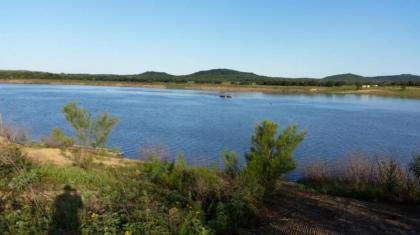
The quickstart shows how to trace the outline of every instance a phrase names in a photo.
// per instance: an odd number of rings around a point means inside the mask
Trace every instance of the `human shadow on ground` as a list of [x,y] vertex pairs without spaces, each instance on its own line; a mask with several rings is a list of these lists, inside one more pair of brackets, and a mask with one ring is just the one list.
[[48,234],[51,235],[65,234],[66,235],[77,235],[81,234],[80,227],[79,210],[83,207],[83,203],[80,196],[76,190],[69,185],[67,185],[63,188],[64,192],[56,197],[54,203],[54,212],[52,220]]

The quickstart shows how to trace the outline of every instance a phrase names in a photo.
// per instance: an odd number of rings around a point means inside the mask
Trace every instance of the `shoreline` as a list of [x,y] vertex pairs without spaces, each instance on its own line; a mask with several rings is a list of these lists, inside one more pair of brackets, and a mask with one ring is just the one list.
[[307,94],[311,95],[326,94],[340,94],[344,95],[348,94],[359,95],[371,95],[385,97],[420,99],[420,87],[408,87],[403,90],[398,86],[375,87],[357,90],[354,86],[346,85],[339,87],[304,86],[283,86],[261,85],[247,85],[225,84],[208,84],[186,83],[157,83],[137,82],[101,81],[79,80],[56,80],[34,79],[0,79],[0,84],[35,84],[58,85],[77,85],[100,86],[129,87],[155,88],[166,89],[179,89],[198,90],[220,92],[260,92],[270,94]]

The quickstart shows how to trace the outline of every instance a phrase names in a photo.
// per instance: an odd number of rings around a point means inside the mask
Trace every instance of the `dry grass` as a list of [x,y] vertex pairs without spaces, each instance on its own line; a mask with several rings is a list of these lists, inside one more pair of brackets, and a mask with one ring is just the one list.
[[321,192],[340,195],[373,199],[382,199],[403,202],[407,202],[420,201],[420,183],[406,167],[391,157],[381,156],[383,157],[370,157],[363,155],[351,155],[343,160],[332,163],[323,163],[317,162],[309,164],[300,168],[301,177],[300,182]]
[[325,163],[317,162],[309,164],[301,168],[301,174],[304,179],[328,180],[332,179],[344,182],[356,182],[354,183],[368,182],[378,184],[382,184],[386,182],[388,174],[394,175],[397,180],[402,181],[410,176],[409,172],[398,162],[394,159],[390,157],[371,157],[359,154],[351,154],[343,160],[339,160],[332,163]]
[[69,166],[73,165],[73,162],[70,157],[72,153],[71,152],[67,150],[63,150],[56,148],[41,148],[27,147],[23,147],[22,149],[26,156],[31,160],[38,163],[43,164],[51,164],[59,166]]
[[[32,147],[23,147],[22,149],[26,156],[33,161],[42,164],[52,164],[58,166],[71,166],[76,164],[77,155],[77,151],[72,150],[68,149],[64,150],[59,148],[54,148]],[[92,158],[93,163],[106,165],[107,166],[122,166],[133,163],[138,162],[137,160],[133,160],[116,157],[108,156],[104,156],[100,153],[93,153],[91,152],[89,153]]]
[[9,123],[6,124],[3,120],[1,114],[0,115],[0,141],[3,142],[9,142],[18,143],[22,144],[27,142],[30,140],[30,136],[26,130],[17,126],[13,125]]

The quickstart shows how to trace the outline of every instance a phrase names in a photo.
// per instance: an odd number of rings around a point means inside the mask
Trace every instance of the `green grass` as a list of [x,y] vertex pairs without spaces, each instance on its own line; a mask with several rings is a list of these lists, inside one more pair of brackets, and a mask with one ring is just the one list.
[[[243,169],[239,168],[237,155],[225,152],[225,171],[216,167],[210,168],[187,165],[182,155],[174,162],[161,161],[155,154],[148,161],[109,166],[95,162],[94,158],[107,158],[108,151],[95,151],[91,149],[105,144],[109,131],[104,126],[112,128],[113,124],[107,123],[108,115],[102,115],[98,123],[92,122],[90,113],[82,108],[77,108],[76,103],[71,103],[64,108],[66,118],[78,132],[92,134],[92,130],[104,130],[103,136],[93,132],[93,136],[78,136],[79,142],[86,143],[76,153],[60,157],[68,158],[72,166],[61,166],[42,163],[42,155],[26,157],[21,150],[21,146],[8,139],[5,144],[0,145],[0,191],[1,195],[0,208],[0,231],[4,234],[128,234],[227,234],[238,233],[243,228],[251,225],[265,196],[272,192],[280,176],[295,168],[293,153],[304,137],[305,132],[298,132],[296,126],[290,126],[277,135],[278,124],[266,120],[256,126],[250,151],[247,155],[246,164]],[[65,151],[72,147],[68,144],[74,141],[56,129],[48,143]],[[38,164],[28,159],[39,160]],[[104,137],[96,139],[99,135]]]
[[[85,169],[78,166],[64,167],[53,165],[37,165],[26,161],[13,163],[24,166],[20,172],[0,170],[4,174],[0,184],[0,191],[6,195],[0,203],[0,231],[4,234],[44,234],[48,232],[59,234],[63,232],[63,226],[83,234],[221,234],[239,231],[240,227],[246,226],[247,218],[252,218],[252,201],[232,190],[232,182],[225,178],[220,171],[201,167],[195,167],[187,166],[181,158],[177,163],[170,163],[157,160],[120,167],[110,167],[97,164]],[[19,189],[7,182],[21,181]],[[78,219],[75,228],[70,222]],[[14,159],[22,159],[21,155],[17,153]],[[72,189],[67,191],[63,190],[66,186]],[[64,204],[66,209],[61,211]]]

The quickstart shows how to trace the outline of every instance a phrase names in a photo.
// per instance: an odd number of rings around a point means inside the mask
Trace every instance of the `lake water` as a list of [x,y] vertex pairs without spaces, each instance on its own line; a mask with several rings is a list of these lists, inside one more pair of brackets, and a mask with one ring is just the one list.
[[109,146],[120,148],[127,157],[139,157],[139,149],[159,148],[166,156],[174,158],[178,153],[184,153],[187,160],[192,163],[205,164],[220,160],[221,153],[226,149],[236,151],[242,156],[250,147],[250,140],[256,123],[265,119],[272,120],[280,124],[282,128],[291,123],[298,125],[300,129],[307,130],[307,136],[296,152],[296,157],[300,162],[317,159],[324,161],[331,161],[353,153],[380,154],[391,154],[399,157],[403,162],[411,158],[411,153],[420,152],[420,100],[349,95],[275,95],[259,93],[233,93],[233,99],[222,99],[217,92],[181,90],[116,87],[70,86],[66,85],[0,85],[0,112],[5,120],[24,127],[29,131],[34,139],[48,135],[53,127],[62,127],[68,134],[72,133],[61,112],[62,105],[74,100],[95,114],[104,111],[118,117],[120,121],[110,136]]

